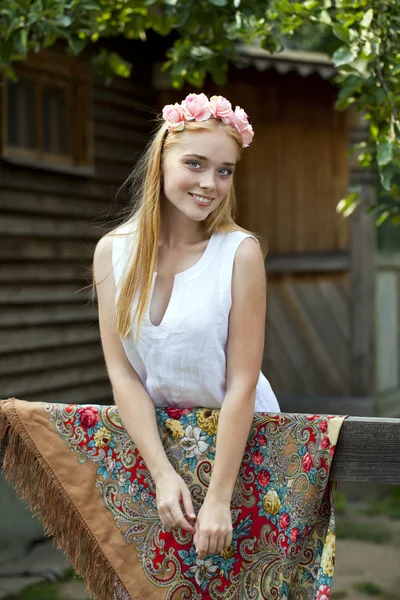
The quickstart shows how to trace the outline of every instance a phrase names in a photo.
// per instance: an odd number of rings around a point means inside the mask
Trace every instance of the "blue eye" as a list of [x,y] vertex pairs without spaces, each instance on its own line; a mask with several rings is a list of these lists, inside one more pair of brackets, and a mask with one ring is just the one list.
[[200,162],[192,160],[191,161],[187,161],[187,163],[186,164],[190,166],[195,165],[199,165],[201,166]]
[[225,168],[220,170],[222,171],[226,171],[227,172],[223,175],[228,176],[232,175],[233,171],[229,169]]

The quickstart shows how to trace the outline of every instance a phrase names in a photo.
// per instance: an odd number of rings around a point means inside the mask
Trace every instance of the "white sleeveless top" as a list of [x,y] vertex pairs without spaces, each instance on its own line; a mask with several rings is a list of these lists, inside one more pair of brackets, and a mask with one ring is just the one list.
[[[188,269],[175,275],[171,298],[161,323],[157,326],[152,324],[149,317],[149,301],[136,344],[134,324],[129,336],[121,340],[127,356],[155,405],[159,407],[168,406],[187,408],[201,407],[220,408],[226,392],[226,354],[228,334],[228,319],[231,306],[231,287],[234,257],[239,244],[250,234],[239,231],[225,233],[214,233],[211,237],[205,251],[198,262]],[[119,295],[126,268],[134,254],[135,242],[134,223],[117,228],[113,240],[112,262],[116,287],[116,302]],[[260,372],[256,390],[255,411],[266,412],[280,412],[279,404],[266,377]],[[153,273],[152,294],[157,273]],[[138,299],[135,295],[132,307],[132,313]]]

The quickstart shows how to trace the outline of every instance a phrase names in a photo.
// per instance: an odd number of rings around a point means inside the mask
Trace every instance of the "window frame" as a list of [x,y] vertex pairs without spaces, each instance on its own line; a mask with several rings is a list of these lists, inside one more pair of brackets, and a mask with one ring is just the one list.
[[[52,51],[46,50],[37,55],[31,56],[23,63],[19,64],[14,67],[16,75],[34,83],[34,138],[35,148],[31,149],[9,145],[8,140],[7,101],[7,92],[8,82],[3,75],[0,97],[0,130],[2,134],[0,141],[0,156],[2,160],[24,166],[47,170],[64,172],[80,175],[94,175],[93,148],[92,95],[92,79],[90,70],[86,61],[81,58],[72,58],[65,55],[62,47]],[[43,97],[43,89],[46,84],[66,90],[66,98],[69,129],[69,149],[68,156],[45,151],[43,146],[44,130],[42,115]]]

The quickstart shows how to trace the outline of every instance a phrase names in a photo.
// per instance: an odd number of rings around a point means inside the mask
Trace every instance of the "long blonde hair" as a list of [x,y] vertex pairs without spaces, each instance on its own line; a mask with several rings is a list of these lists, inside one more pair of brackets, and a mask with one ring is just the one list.
[[[121,189],[128,190],[130,197],[129,212],[124,224],[136,223],[137,237],[135,241],[135,251],[123,281],[116,308],[116,325],[119,336],[125,339],[130,333],[133,321],[137,318],[136,341],[150,297],[154,272],[156,268],[161,217],[160,216],[160,202],[162,190],[161,177],[161,166],[165,156],[171,147],[176,144],[184,131],[214,130],[221,129],[232,137],[237,144],[240,158],[242,147],[242,136],[232,125],[226,124],[218,119],[212,118],[202,122],[190,121],[185,123],[185,130],[181,132],[167,132],[167,126],[164,121],[152,137],[145,151],[132,172],[124,183]],[[236,197],[233,184],[221,204],[201,223],[205,234],[210,235],[215,232],[246,231],[234,222],[236,211]],[[133,298],[138,291],[138,300],[132,318],[131,311]],[[266,252],[264,241],[257,234],[251,233],[259,240],[264,256]],[[110,234],[118,235],[118,230],[113,230]]]

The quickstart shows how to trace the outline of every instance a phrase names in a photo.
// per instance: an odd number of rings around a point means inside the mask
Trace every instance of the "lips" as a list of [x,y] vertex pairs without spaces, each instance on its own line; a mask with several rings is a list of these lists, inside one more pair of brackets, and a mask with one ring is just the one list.
[[213,199],[214,198],[207,198],[196,194],[190,193],[189,193],[198,205],[207,207],[208,206],[210,205]]

